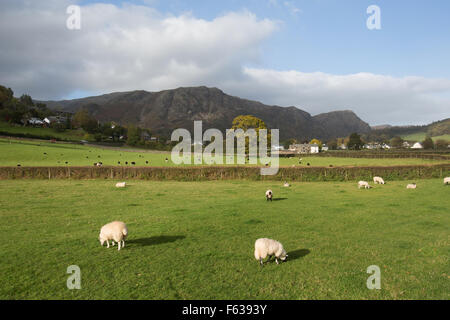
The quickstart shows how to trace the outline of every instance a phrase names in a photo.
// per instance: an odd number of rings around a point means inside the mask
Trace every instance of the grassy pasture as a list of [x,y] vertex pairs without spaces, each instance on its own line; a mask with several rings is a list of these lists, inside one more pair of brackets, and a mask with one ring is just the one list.
[[[41,141],[10,139],[0,139],[0,166],[16,166],[19,164],[22,166],[91,166],[96,162],[101,162],[107,166],[125,166],[126,161],[130,167],[132,162],[136,162],[136,166],[174,166],[170,159],[170,153],[166,152],[156,152],[141,150],[129,151],[119,148],[102,148],[82,145],[63,143],[54,143]],[[402,159],[388,159],[353,158],[308,156],[303,158],[301,165],[298,158],[280,158],[280,166],[307,166],[307,162],[312,166],[318,167],[331,165],[335,166],[381,166],[404,165],[416,165],[446,163],[446,160],[433,160],[412,158]],[[168,163],[165,162],[165,158],[169,159]]]
[[[426,132],[421,132],[417,133],[406,135],[400,136],[405,140],[419,142],[423,141],[426,138],[427,134]],[[432,140],[436,142],[436,141],[441,139],[442,140],[450,141],[450,134],[448,134],[444,135],[436,136],[432,137]]]
[[85,136],[86,132],[81,129],[75,130],[68,130],[61,132],[59,132],[51,128],[23,126],[13,126],[7,123],[0,121],[0,132],[12,134],[21,134],[37,136],[42,137],[46,137],[49,139],[53,138],[58,139],[70,141],[79,141],[87,138]]
[[[0,299],[449,299],[450,288],[449,187],[442,184],[442,179],[419,180],[417,190],[405,190],[406,182],[392,182],[366,190],[358,190],[355,183],[334,182],[320,183],[296,183],[285,189],[280,182],[219,181],[210,182],[157,182],[131,181],[127,189],[116,189],[113,181],[94,180],[82,181],[58,180],[0,180]],[[260,237],[269,237],[281,240],[289,254],[288,262],[278,265],[271,261],[261,268],[253,256],[254,241]],[[129,237],[124,250],[101,247],[97,239],[101,225],[116,219],[125,221],[129,229]],[[66,268],[77,264],[81,269],[81,290],[68,290]],[[366,268],[377,264],[381,270],[381,290],[368,290]],[[264,200],[264,192],[271,187],[277,200],[269,203]]]

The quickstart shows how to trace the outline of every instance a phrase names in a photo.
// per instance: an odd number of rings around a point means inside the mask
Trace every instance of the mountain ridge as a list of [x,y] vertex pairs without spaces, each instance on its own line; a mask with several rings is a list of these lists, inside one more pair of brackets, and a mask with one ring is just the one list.
[[267,105],[260,102],[229,95],[217,88],[202,87],[183,87],[155,92],[140,90],[117,92],[77,99],[56,101],[41,101],[51,108],[61,107],[63,111],[75,112],[85,107],[94,117],[101,121],[114,121],[121,124],[134,124],[148,129],[156,134],[170,135],[175,128],[185,128],[193,132],[193,120],[203,120],[203,130],[210,128],[216,128],[222,131],[231,127],[232,120],[239,115],[252,115],[262,119],[270,129],[280,128],[280,140],[295,138],[299,140],[308,140],[316,138],[325,140],[336,137],[347,136],[353,132],[364,133],[370,132],[370,126],[362,120],[351,110],[334,111],[313,116],[307,112],[294,106],[284,107],[273,105]]

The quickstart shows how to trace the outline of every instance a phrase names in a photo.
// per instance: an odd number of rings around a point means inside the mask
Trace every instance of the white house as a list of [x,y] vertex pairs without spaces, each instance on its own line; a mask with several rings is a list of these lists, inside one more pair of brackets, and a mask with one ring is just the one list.
[[412,149],[423,149],[423,147],[421,143],[420,142],[416,142],[411,148]]
[[284,146],[277,145],[273,145],[272,148],[272,150],[276,151],[280,151],[284,150]]
[[310,147],[310,153],[319,153],[319,145],[317,144],[311,144]]

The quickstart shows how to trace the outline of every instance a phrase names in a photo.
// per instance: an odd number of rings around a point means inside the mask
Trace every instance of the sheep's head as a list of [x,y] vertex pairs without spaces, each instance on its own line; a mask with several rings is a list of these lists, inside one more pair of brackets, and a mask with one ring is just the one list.
[[103,236],[102,238],[102,234],[99,235],[99,240],[102,246],[103,246],[104,242],[105,243],[106,240]]
[[285,261],[286,261],[286,260],[288,256],[285,250],[283,248],[283,250],[280,256],[280,260]]

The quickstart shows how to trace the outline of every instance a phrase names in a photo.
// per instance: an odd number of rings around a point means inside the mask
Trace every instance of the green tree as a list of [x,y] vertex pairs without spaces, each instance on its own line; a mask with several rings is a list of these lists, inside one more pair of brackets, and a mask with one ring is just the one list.
[[349,136],[349,140],[347,144],[348,149],[353,150],[359,150],[361,149],[363,145],[363,141],[361,139],[360,135],[356,134],[358,133],[353,133]]
[[127,135],[127,144],[133,146],[139,145],[141,141],[141,130],[140,128],[133,125],[129,125],[131,126],[128,126]]
[[390,141],[390,143],[391,147],[398,148],[404,147],[403,146],[404,140],[400,137],[397,136],[397,137],[392,138]]
[[338,142],[336,138],[334,138],[332,139],[327,142],[327,146],[328,146],[330,150],[337,150],[338,144]]
[[422,143],[423,148],[426,149],[433,149],[434,147],[434,143],[431,137],[426,137],[424,141]]
[[84,130],[89,133],[97,133],[98,131],[98,121],[93,117],[92,117],[86,109],[81,109],[73,116],[72,121],[72,125],[75,127],[80,127]]
[[[232,123],[232,129],[241,129],[245,132],[250,129],[254,129],[256,133],[259,142],[259,131],[262,129],[268,129],[264,121],[256,117],[249,115],[241,115],[236,117],[235,117]],[[271,144],[271,135],[269,129],[267,135],[267,147],[270,148]],[[245,149],[246,154],[250,153],[249,152],[249,138],[246,136]]]

